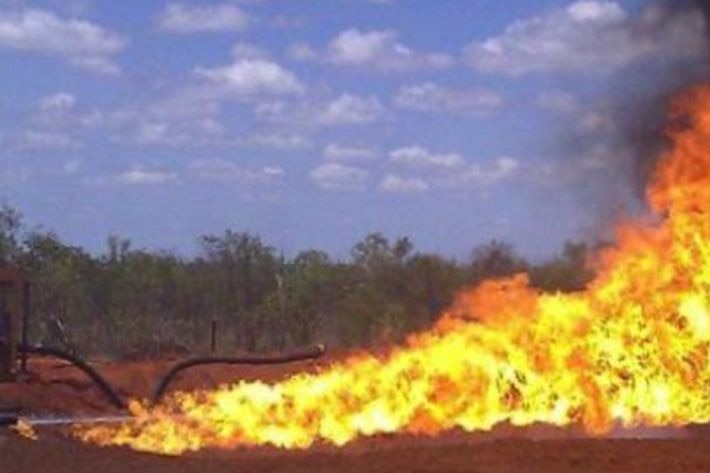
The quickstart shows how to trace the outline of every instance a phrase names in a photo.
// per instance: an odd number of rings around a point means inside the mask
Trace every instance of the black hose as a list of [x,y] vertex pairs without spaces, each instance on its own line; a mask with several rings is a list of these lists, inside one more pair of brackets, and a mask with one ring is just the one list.
[[14,411],[4,411],[0,410],[0,427],[4,427],[13,426],[17,425],[19,418],[19,413]]
[[204,365],[219,364],[238,365],[271,365],[288,363],[316,359],[322,356],[325,352],[325,345],[318,345],[307,349],[271,356],[248,356],[229,358],[231,357],[204,357],[188,359],[175,364],[170,370],[159,379],[155,386],[151,399],[151,403],[155,405],[162,399],[169,384],[178,373],[192,367]]
[[105,395],[116,408],[125,409],[126,405],[122,398],[103,376],[97,371],[80,358],[68,353],[54,348],[42,346],[32,346],[20,344],[17,349],[22,353],[53,357],[61,359],[70,363],[85,373]]

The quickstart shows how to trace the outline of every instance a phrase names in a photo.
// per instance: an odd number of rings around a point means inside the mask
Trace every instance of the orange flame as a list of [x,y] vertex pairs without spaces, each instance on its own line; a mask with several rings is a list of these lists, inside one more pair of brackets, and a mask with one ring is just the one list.
[[693,89],[676,100],[671,111],[673,122],[683,124],[669,131],[670,146],[658,166],[648,193],[649,205],[659,217],[657,223],[626,225],[618,229],[618,247],[600,254],[600,275],[585,292],[574,294],[540,294],[529,287],[526,275],[486,283],[462,296],[431,331],[411,337],[405,345],[382,357],[361,354],[315,374],[300,374],[279,383],[244,382],[212,391],[176,394],[158,409],[148,409],[135,402],[131,405],[137,421],[118,426],[105,426],[75,431],[80,438],[103,445],[127,445],[138,450],[175,454],[206,448],[269,444],[285,448],[305,448],[320,440],[340,446],[358,437],[397,432],[434,435],[457,427],[466,431],[487,430],[504,421],[519,426],[540,422],[561,426],[580,424],[590,433],[603,433],[619,422],[625,426],[654,425],[680,425],[710,421],[710,162],[710,86]]

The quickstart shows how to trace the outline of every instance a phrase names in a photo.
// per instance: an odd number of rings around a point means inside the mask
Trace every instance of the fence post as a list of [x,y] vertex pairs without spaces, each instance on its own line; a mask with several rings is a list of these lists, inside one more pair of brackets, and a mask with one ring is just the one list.
[[[30,305],[30,285],[28,282],[24,282],[22,290],[23,290],[22,298],[23,302],[22,313],[22,323],[21,342],[24,347],[29,346],[29,323],[31,306]],[[27,359],[28,355],[25,349],[21,351],[21,371],[23,374],[27,374]]]
[[215,354],[217,346],[217,321],[214,317],[211,321],[211,328],[210,349],[212,354]]

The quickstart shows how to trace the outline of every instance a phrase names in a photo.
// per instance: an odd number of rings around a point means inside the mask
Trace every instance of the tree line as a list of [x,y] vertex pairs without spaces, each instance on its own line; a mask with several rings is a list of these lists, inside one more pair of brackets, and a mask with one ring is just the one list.
[[319,342],[347,348],[398,342],[409,333],[428,328],[453,299],[457,291],[491,277],[501,277],[527,271],[533,284],[541,289],[568,291],[582,289],[593,275],[586,264],[591,250],[587,243],[567,242],[558,258],[534,266],[519,255],[510,244],[494,240],[475,248],[466,262],[416,250],[409,237],[390,239],[376,232],[353,245],[349,259],[341,262],[318,250],[303,251],[292,257],[284,257],[255,234],[230,230],[218,235],[204,235],[198,238],[199,252],[189,259],[169,252],[133,248],[129,240],[110,236],[101,254],[92,254],[79,247],[66,244],[50,231],[26,228],[20,214],[10,207],[0,207],[0,263],[11,263],[20,267],[32,282],[32,312],[31,337],[35,342],[69,345],[84,355],[100,355],[118,358],[162,356],[206,351],[210,343],[210,327],[216,324],[220,352],[263,352],[283,350]]

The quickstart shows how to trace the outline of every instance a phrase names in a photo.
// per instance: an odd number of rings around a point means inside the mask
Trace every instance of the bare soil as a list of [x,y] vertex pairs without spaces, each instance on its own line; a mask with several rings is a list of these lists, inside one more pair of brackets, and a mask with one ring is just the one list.
[[710,452],[704,439],[664,440],[660,439],[635,440],[561,439],[538,441],[526,439],[502,439],[476,442],[459,439],[446,442],[405,439],[379,439],[365,447],[357,445],[340,450],[328,448],[302,452],[284,452],[267,449],[247,450],[228,452],[208,452],[176,458],[137,453],[122,449],[93,447],[56,436],[44,437],[38,441],[31,441],[0,433],[0,473],[30,473],[34,472],[61,473],[172,473],[181,472],[210,473],[243,471],[256,473],[267,472],[312,473],[323,472],[381,473],[510,472],[544,473],[565,472],[659,472],[670,473],[710,471]]

